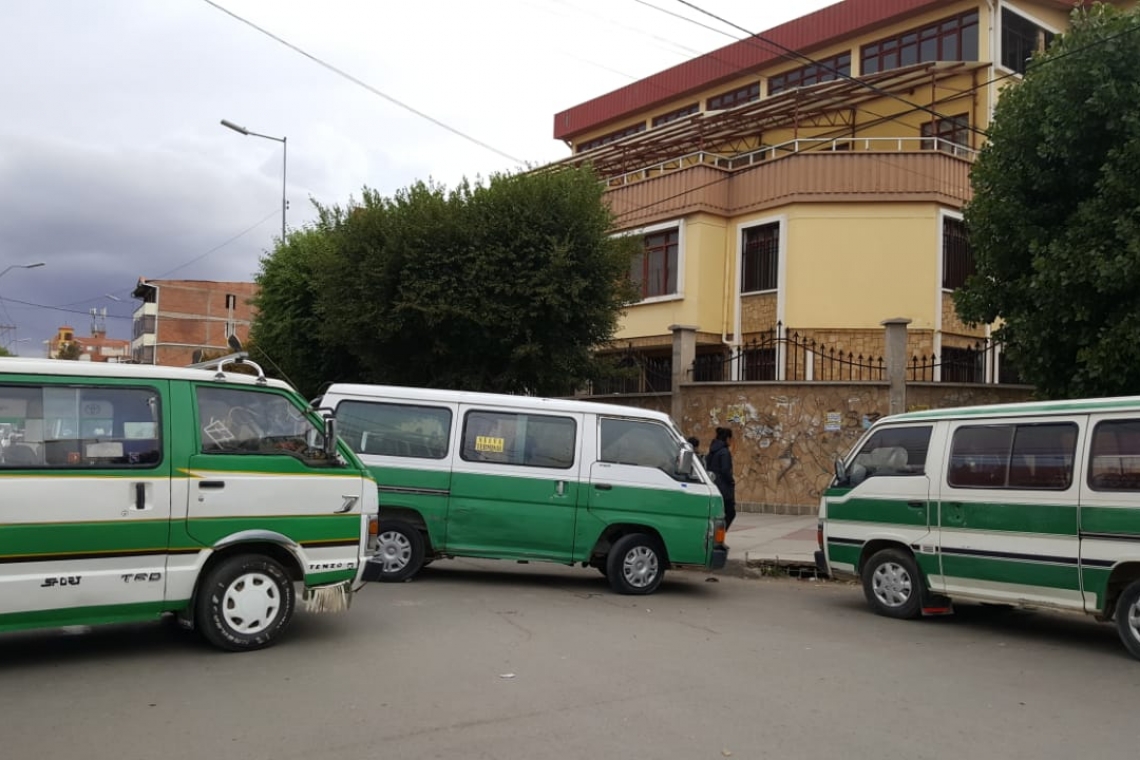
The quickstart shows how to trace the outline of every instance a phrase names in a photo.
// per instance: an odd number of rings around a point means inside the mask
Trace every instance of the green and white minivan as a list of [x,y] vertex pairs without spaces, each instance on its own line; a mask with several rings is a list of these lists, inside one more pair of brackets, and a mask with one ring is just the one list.
[[953,599],[1071,610],[1114,621],[1130,653],[1140,658],[1140,401],[1140,397],[984,406],[908,413],[878,420],[836,468],[836,477],[821,500],[819,565],[833,574],[860,577],[869,606],[881,614],[902,618],[947,612]]
[[378,506],[374,481],[352,451],[335,437],[335,421],[317,416],[297,393],[283,382],[225,371],[225,362],[213,370],[49,360],[0,358],[0,627],[0,631],[146,620],[173,613],[217,647],[237,651],[267,647],[285,631],[295,609],[295,583],[301,583],[309,609],[343,609],[375,545]]
[[580,564],[600,569],[618,593],[647,594],[657,589],[668,567],[721,568],[726,562],[723,500],[668,415],[623,406],[575,401],[386,386],[333,384],[322,398],[321,407],[334,409],[342,436],[370,469],[379,486],[381,509],[379,549],[365,578],[386,581],[404,581],[433,559],[457,556]]

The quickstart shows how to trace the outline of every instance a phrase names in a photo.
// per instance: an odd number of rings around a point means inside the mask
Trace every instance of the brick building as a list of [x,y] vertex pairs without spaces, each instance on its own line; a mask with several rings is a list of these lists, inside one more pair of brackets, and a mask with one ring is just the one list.
[[253,312],[250,302],[257,292],[257,284],[250,282],[224,282],[193,280],[150,280],[141,277],[132,295],[142,302],[133,315],[131,354],[136,363],[183,366],[196,362],[202,352],[229,352],[227,341],[230,335],[236,335],[243,342],[247,342]]
[[94,313],[90,336],[77,336],[73,327],[66,325],[59,327],[55,336],[48,341],[48,358],[59,358],[61,351],[73,344],[77,346],[78,350],[76,358],[80,361],[103,362],[127,362],[131,360],[131,342],[124,339],[107,338],[105,325]]

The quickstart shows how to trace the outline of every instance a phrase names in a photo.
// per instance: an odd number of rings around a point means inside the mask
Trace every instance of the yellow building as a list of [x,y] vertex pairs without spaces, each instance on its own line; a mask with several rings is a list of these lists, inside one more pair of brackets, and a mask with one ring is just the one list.
[[[646,248],[630,270],[644,297],[626,310],[617,338],[619,348],[636,351],[651,376],[641,390],[669,390],[667,378],[705,380],[883,379],[878,366],[884,351],[883,320],[909,318],[908,353],[917,358],[910,379],[992,382],[1012,377],[1000,367],[1000,350],[988,345],[986,327],[967,328],[956,317],[951,295],[975,266],[960,218],[970,194],[969,176],[1001,89],[1019,80],[1031,55],[1068,27],[1073,0],[846,0],[556,114],[553,134],[575,151],[567,163],[591,162],[609,185],[607,196],[623,234],[640,235]],[[681,325],[693,328],[689,348],[674,353],[674,334]]]

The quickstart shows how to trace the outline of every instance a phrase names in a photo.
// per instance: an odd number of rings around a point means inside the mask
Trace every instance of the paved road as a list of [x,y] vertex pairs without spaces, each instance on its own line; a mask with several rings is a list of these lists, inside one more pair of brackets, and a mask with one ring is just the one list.
[[344,617],[299,616],[288,640],[264,653],[218,654],[162,624],[101,629],[79,635],[56,632],[0,636],[0,755],[6,760],[265,758],[339,760],[370,758],[680,759],[717,758],[1004,758],[1135,757],[1134,712],[1140,665],[1126,657],[1111,628],[1077,617],[965,607],[956,618],[898,622],[873,616],[855,586],[781,579],[705,581],[705,575],[674,573],[656,596],[637,599],[612,595],[596,572],[547,566],[455,561],[437,563],[411,584],[369,586]]

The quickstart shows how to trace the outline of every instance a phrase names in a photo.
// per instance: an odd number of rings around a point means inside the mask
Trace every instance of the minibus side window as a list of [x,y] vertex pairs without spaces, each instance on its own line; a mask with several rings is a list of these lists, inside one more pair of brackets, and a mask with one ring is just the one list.
[[1071,485],[1078,428],[1075,423],[971,425],[958,428],[953,435],[947,481],[950,486],[960,488],[1021,489],[1028,490],[1065,490]]
[[197,389],[200,441],[200,451],[204,454],[260,454],[287,455],[306,460],[323,460],[323,432],[296,406],[286,397],[272,392],[202,386]]
[[611,463],[655,468],[678,480],[687,480],[686,476],[678,475],[674,470],[679,443],[663,424],[625,419],[601,418],[600,423],[600,450],[599,461]]
[[466,414],[461,453],[462,460],[534,467],[568,469],[574,466],[577,435],[577,422],[571,418],[523,413],[490,411],[471,411]]
[[852,461],[851,477],[855,484],[869,477],[923,475],[933,426],[908,426],[904,427],[886,427],[875,432],[863,445]]
[[340,436],[359,454],[434,459],[441,459],[447,457],[451,428],[452,414],[450,409],[415,405],[357,401],[343,401],[337,406],[336,413]]
[[1093,432],[1088,480],[1090,488],[1099,491],[1140,491],[1140,419],[1107,420],[1098,423]]
[[0,442],[0,468],[152,468],[162,461],[158,392],[152,388],[48,386],[0,386],[0,418],[6,431]]

